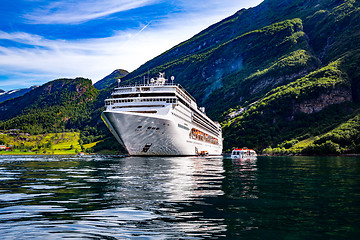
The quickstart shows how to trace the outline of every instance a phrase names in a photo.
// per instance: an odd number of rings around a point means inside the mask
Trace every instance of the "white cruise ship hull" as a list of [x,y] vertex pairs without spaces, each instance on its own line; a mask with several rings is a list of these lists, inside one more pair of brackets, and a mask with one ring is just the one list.
[[111,111],[104,111],[102,114],[102,118],[114,136],[126,149],[130,155],[138,155],[157,156],[161,155],[174,156],[192,156],[204,153],[211,155],[221,155],[222,151],[222,144],[212,144],[207,142],[195,140],[190,137],[190,131],[194,126],[190,122],[186,123],[179,121],[179,120],[168,115],[144,114],[138,113]]

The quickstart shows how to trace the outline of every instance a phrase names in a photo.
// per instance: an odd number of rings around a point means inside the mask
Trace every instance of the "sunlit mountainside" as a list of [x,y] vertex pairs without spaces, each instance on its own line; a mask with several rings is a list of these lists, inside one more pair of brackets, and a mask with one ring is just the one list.
[[198,100],[198,105],[206,106],[207,115],[223,124],[225,151],[237,146],[246,146],[269,153],[339,154],[340,153],[360,153],[360,103],[360,2],[353,0],[329,0],[311,1],[289,0],[266,0],[257,7],[242,10],[218,23],[204,30],[190,39],[172,48],[148,62],[129,74],[123,70],[117,70],[92,86],[90,80],[82,79],[63,79],[50,82],[18,98],[0,103],[0,129],[17,128],[36,132],[78,129],[87,133],[82,136],[87,141],[110,137],[100,120],[100,114],[103,109],[103,101],[110,93],[116,78],[122,78],[122,84],[140,82],[145,75],[155,76],[159,71],[165,72],[168,77],[172,76]]

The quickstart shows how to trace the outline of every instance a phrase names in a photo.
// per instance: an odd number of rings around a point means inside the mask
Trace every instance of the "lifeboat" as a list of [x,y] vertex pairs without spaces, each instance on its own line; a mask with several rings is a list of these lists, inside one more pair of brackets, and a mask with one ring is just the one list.
[[231,159],[235,159],[250,158],[255,158],[257,156],[256,152],[252,149],[244,148],[238,149],[240,148],[237,148],[233,150],[231,154]]

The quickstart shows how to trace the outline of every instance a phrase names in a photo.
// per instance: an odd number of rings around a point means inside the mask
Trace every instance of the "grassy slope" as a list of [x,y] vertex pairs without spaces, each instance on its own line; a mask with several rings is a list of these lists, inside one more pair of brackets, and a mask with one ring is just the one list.
[[0,140],[8,146],[13,146],[13,151],[7,152],[2,151],[0,154],[76,154],[82,151],[81,147],[79,143],[80,132],[65,132],[63,133],[51,133],[38,135],[26,136],[22,135],[16,136],[11,136],[7,134],[0,134]]
[[[23,154],[27,155],[42,154],[69,155],[73,155],[83,151],[87,153],[112,154],[117,153],[123,149],[117,144],[116,140],[107,138],[89,143],[79,145],[82,141],[80,138],[80,132],[65,132],[61,133],[49,133],[37,135],[26,136],[22,135],[18,136],[11,136],[7,134],[0,134],[0,142],[2,142],[7,146],[12,146],[14,150],[10,151],[0,151],[0,155],[10,155],[17,154],[21,155]],[[98,143],[101,147],[97,147]]]

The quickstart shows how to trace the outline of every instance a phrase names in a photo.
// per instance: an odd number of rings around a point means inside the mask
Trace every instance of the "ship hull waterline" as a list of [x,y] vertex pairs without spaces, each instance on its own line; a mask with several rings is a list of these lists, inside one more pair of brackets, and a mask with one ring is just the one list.
[[222,154],[222,146],[208,143],[192,139],[189,138],[189,133],[192,126],[188,126],[187,128],[179,128],[179,124],[172,119],[155,115],[151,116],[147,115],[122,112],[108,111],[104,111],[101,116],[106,125],[117,140],[128,152],[132,156],[196,156],[201,153],[205,153],[210,156],[218,156]]

